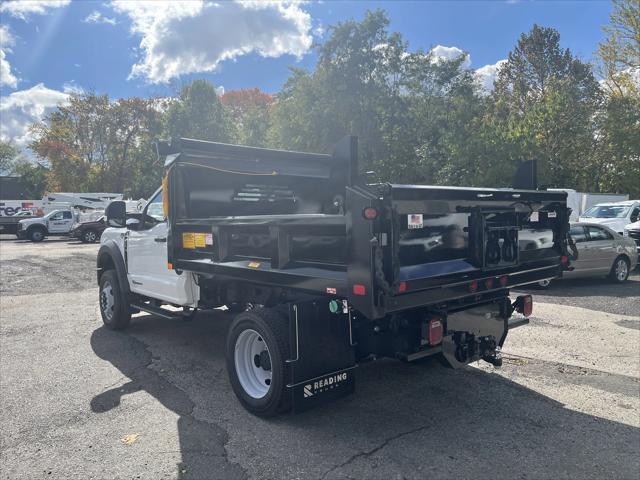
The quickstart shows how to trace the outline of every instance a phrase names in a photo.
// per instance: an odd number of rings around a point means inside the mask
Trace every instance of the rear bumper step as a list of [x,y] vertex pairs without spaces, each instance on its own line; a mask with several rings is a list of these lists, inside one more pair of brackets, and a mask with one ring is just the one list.
[[508,328],[509,330],[520,327],[526,325],[530,324],[529,318],[513,318],[508,320]]

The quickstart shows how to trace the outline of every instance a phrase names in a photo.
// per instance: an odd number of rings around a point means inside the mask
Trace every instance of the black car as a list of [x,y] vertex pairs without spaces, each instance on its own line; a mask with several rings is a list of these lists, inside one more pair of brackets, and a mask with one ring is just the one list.
[[80,223],[75,225],[69,233],[71,237],[80,239],[84,243],[93,243],[98,242],[103,232],[107,227],[103,216],[98,219],[98,220]]

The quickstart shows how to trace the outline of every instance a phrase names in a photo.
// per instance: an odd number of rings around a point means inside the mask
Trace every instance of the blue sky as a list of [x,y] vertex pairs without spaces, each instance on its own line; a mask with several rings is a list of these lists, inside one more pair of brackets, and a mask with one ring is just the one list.
[[241,5],[223,1],[211,5],[197,1],[147,4],[120,0],[108,1],[30,0],[19,2],[1,2],[0,9],[2,63],[0,86],[2,97],[0,135],[19,144],[28,141],[27,122],[37,120],[75,88],[93,90],[113,97],[169,95],[182,84],[194,78],[205,78],[226,90],[255,87],[271,92],[277,91],[288,77],[288,66],[313,67],[316,57],[310,44],[322,40],[328,26],[350,18],[361,19],[367,9],[381,8],[387,11],[391,22],[390,30],[401,32],[412,50],[444,46],[443,55],[454,55],[461,50],[470,53],[470,66],[492,76],[497,62],[505,58],[521,33],[529,30],[534,23],[559,29],[563,45],[588,62],[603,37],[602,26],[608,23],[612,4],[606,1],[469,1],[447,2],[428,1],[346,2],[326,0],[318,3]]

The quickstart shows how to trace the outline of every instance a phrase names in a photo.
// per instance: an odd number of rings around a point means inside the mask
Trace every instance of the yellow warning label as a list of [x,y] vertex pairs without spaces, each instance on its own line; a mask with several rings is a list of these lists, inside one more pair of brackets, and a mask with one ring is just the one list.
[[249,262],[248,266],[251,268],[259,268],[260,264],[259,262]]
[[204,233],[196,233],[194,234],[195,240],[195,248],[204,248],[206,247],[206,243],[205,238],[206,234]]
[[196,248],[195,241],[195,237],[194,233],[190,232],[186,232],[182,234],[182,244],[183,248],[188,249],[194,249]]

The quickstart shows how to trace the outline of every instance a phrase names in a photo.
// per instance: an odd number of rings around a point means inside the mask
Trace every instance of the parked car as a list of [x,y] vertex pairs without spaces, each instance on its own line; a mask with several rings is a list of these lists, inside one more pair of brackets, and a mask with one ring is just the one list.
[[622,235],[626,225],[636,222],[640,219],[640,199],[613,203],[604,203],[596,205],[588,209],[580,216],[579,221],[588,223],[605,225],[621,235]]
[[630,224],[625,227],[623,234],[624,237],[628,237],[635,241],[639,255],[640,253],[640,220]]
[[94,243],[99,240],[103,232],[107,227],[104,216],[97,219],[98,220],[79,223],[74,225],[69,233],[70,237],[79,239],[84,243]]
[[[571,224],[570,235],[574,242],[578,253],[577,258],[572,260],[573,270],[565,271],[562,278],[574,278],[607,276],[617,283],[621,283],[627,280],[629,274],[638,264],[638,249],[633,239],[621,235],[605,225],[581,222]],[[539,286],[545,288],[551,284],[552,278],[537,282]]]

